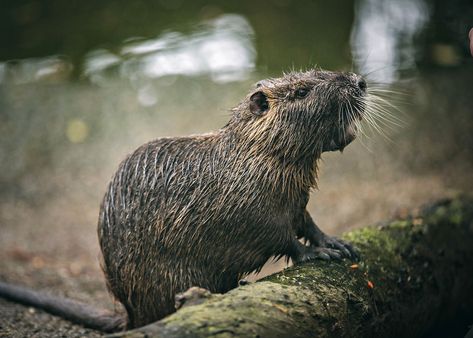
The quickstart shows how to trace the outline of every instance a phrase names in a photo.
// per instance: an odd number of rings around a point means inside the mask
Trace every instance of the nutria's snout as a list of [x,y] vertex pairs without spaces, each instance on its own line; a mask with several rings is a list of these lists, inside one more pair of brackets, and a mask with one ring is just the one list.
[[366,81],[362,76],[354,74],[355,76],[355,80],[358,90],[354,97],[354,101],[353,104],[355,109],[353,109],[353,113],[358,120],[361,121],[363,116],[363,112],[365,107],[365,103],[364,98],[366,95],[368,86]]
[[357,83],[358,87],[361,91],[365,93],[367,89],[367,84],[365,80],[362,76],[357,76]]
[[338,118],[332,127],[329,140],[324,143],[323,152],[328,151],[341,151],[356,138],[357,134],[359,121],[362,120],[365,107],[365,98],[367,91],[367,84],[365,80],[362,76],[352,73],[340,73],[335,79],[339,90],[336,96],[336,110],[335,114],[338,114]]

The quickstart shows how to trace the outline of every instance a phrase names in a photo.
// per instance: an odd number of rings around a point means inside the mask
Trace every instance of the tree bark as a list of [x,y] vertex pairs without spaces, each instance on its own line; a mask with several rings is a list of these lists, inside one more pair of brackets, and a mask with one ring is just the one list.
[[383,337],[417,337],[427,335],[459,334],[463,336],[468,329],[467,324],[473,324],[473,199],[464,196],[449,200],[440,201],[403,218],[346,233],[343,238],[353,243],[360,252],[361,260],[355,264],[349,261],[315,261],[291,267],[255,283],[237,288],[223,295],[215,294],[199,305],[187,306],[160,321],[132,331],[115,334],[114,337]]

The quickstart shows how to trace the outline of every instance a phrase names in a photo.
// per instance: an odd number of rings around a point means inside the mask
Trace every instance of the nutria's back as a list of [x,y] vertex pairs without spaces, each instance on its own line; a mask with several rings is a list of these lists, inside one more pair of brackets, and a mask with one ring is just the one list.
[[[356,75],[311,70],[303,73],[292,73],[278,79],[271,79],[258,84],[233,112],[233,116],[227,125],[217,132],[199,136],[158,139],[140,147],[122,163],[110,184],[102,205],[99,221],[98,233],[104,260],[104,267],[110,290],[127,309],[130,327],[140,326],[156,320],[174,311],[174,295],[192,286],[200,286],[214,292],[225,292],[237,286],[239,278],[245,274],[258,269],[272,256],[311,257],[295,238],[305,237],[326,256],[349,255],[349,245],[330,241],[315,225],[305,209],[310,189],[315,186],[317,160],[323,151],[342,149],[354,138],[354,123],[362,116],[365,85]],[[328,242],[332,248],[323,249]]]

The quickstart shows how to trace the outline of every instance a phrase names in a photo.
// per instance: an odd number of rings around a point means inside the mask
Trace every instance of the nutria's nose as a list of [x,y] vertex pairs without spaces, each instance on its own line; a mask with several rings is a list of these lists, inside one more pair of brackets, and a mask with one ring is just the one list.
[[358,76],[357,83],[358,86],[363,92],[366,91],[367,87],[367,84],[364,78],[360,76]]

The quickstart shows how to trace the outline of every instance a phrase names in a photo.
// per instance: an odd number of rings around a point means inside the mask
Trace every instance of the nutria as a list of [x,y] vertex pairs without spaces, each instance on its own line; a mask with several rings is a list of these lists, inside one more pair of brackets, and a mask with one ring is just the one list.
[[[197,285],[216,293],[222,293],[236,287],[243,276],[254,271],[258,271],[271,256],[291,258],[295,263],[315,258],[327,259],[354,258],[357,254],[348,243],[326,235],[316,225],[306,209],[310,190],[316,186],[318,160],[324,151],[343,150],[355,137],[357,125],[363,114],[367,83],[356,74],[311,70],[304,72],[292,72],[279,78],[260,81],[234,110],[230,121],[221,129],[213,133],[184,137],[161,138],[141,146],[121,163],[109,186],[102,203],[98,225],[98,235],[103,256],[103,267],[109,289],[124,306],[128,315],[127,328],[138,327],[160,319],[175,311],[175,295]],[[310,245],[300,243],[301,238],[305,239]],[[114,323],[106,330],[114,330]]]

